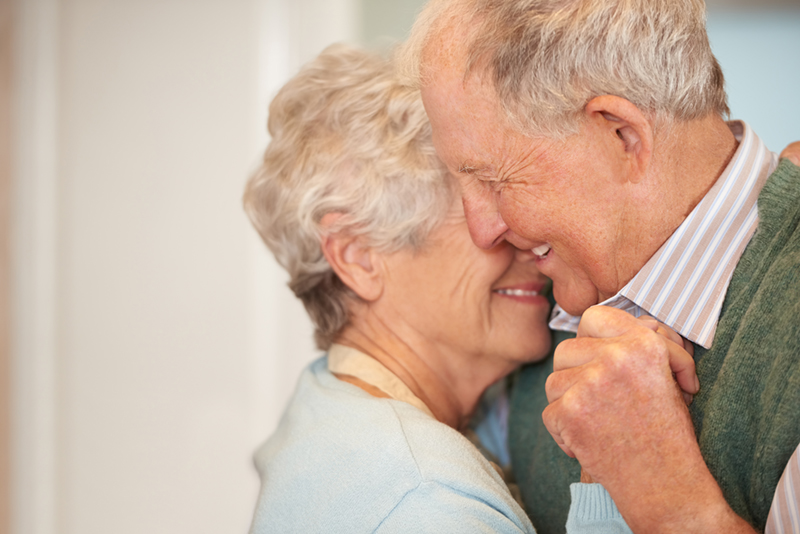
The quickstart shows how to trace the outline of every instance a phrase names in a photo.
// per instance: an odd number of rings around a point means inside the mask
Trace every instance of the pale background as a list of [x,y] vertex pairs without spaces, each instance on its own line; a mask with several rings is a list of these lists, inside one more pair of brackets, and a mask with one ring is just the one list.
[[[285,286],[285,276],[259,244],[240,208],[242,187],[267,139],[264,128],[268,100],[289,75],[328,44],[340,40],[386,46],[385,36],[403,37],[422,1],[391,0],[13,0],[14,120],[13,144],[11,350],[12,534],[197,534],[247,531],[259,486],[250,455],[274,428],[300,370],[315,355],[308,320]],[[747,119],[774,151],[800,136],[800,8],[794,0],[776,0],[771,10],[713,6],[708,23],[713,43],[728,78],[733,116]]]

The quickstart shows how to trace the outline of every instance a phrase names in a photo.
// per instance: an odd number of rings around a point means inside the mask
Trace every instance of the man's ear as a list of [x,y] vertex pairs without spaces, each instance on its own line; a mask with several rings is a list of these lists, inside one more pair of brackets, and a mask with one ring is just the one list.
[[326,259],[342,282],[363,299],[367,301],[375,301],[380,297],[383,291],[383,277],[381,272],[379,255],[371,247],[365,246],[361,238],[342,232],[332,232],[326,231],[343,215],[339,213],[328,213],[321,219],[322,235],[320,245]]
[[629,179],[634,182],[638,182],[646,173],[651,161],[654,141],[654,132],[651,123],[642,111],[635,105],[626,99],[611,95],[603,95],[594,98],[587,103],[585,110],[587,116],[591,119],[611,136],[616,138],[611,141],[618,146],[620,156],[625,159],[630,171]]

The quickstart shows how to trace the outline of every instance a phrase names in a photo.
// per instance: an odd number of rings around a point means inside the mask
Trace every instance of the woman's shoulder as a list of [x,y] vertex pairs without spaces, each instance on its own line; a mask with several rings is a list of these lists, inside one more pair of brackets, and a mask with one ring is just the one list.
[[357,524],[359,531],[370,525],[375,529],[402,502],[412,502],[407,497],[433,485],[470,495],[491,496],[504,488],[491,467],[462,435],[414,407],[403,402],[372,397],[356,387],[338,380],[328,370],[323,359],[310,364],[299,380],[297,389],[276,431],[258,452],[255,459],[263,483],[253,527],[253,532],[260,532],[259,525],[268,526],[272,532],[279,525],[291,526],[293,531],[302,530],[346,531]]
[[[345,532],[354,524],[377,527],[403,497],[421,482],[413,457],[405,440],[398,414],[388,399],[376,399],[356,387],[339,380],[328,371],[325,359],[312,363],[301,375],[294,394],[284,413],[277,429],[255,455],[255,463],[261,477],[262,485],[253,525],[252,532],[303,531]],[[352,531],[369,530],[361,528]]]
[[[435,442],[446,440],[453,431],[416,408],[404,402],[374,397],[357,387],[336,378],[327,368],[325,357],[310,364],[301,375],[293,395],[276,430],[256,454],[256,463],[259,470],[272,468],[292,462],[296,458],[308,463],[325,465],[339,459],[351,456],[366,467],[370,462],[415,465],[415,453],[419,454],[420,439],[423,435]],[[335,463],[329,469],[341,464]]]

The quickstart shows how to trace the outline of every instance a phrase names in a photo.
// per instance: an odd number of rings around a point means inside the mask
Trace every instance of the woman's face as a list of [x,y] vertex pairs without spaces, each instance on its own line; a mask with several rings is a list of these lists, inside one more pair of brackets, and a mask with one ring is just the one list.
[[542,294],[549,280],[537,270],[532,251],[519,251],[505,241],[489,250],[478,249],[471,240],[460,200],[453,203],[445,223],[432,232],[425,246],[416,252],[405,250],[386,256],[387,275],[384,295],[398,314],[393,320],[418,333],[444,355],[454,353],[471,358],[502,360],[516,365],[545,357],[552,341],[547,325],[550,304]]

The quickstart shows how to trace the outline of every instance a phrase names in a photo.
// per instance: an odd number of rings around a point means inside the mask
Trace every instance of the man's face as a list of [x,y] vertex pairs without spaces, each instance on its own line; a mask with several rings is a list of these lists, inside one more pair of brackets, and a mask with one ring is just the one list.
[[473,75],[464,83],[461,69],[444,67],[435,70],[435,76],[422,92],[423,100],[433,128],[433,139],[437,153],[460,183],[465,213],[473,241],[482,248],[490,248],[504,239],[521,249],[531,249],[538,253],[538,268],[553,280],[554,294],[559,304],[570,313],[579,315],[587,308],[615,294],[630,278],[630,268],[619,253],[625,243],[625,182],[618,177],[623,173],[613,154],[619,139],[612,139],[591,120],[585,121],[580,132],[562,141],[527,137],[510,128],[490,84]]

